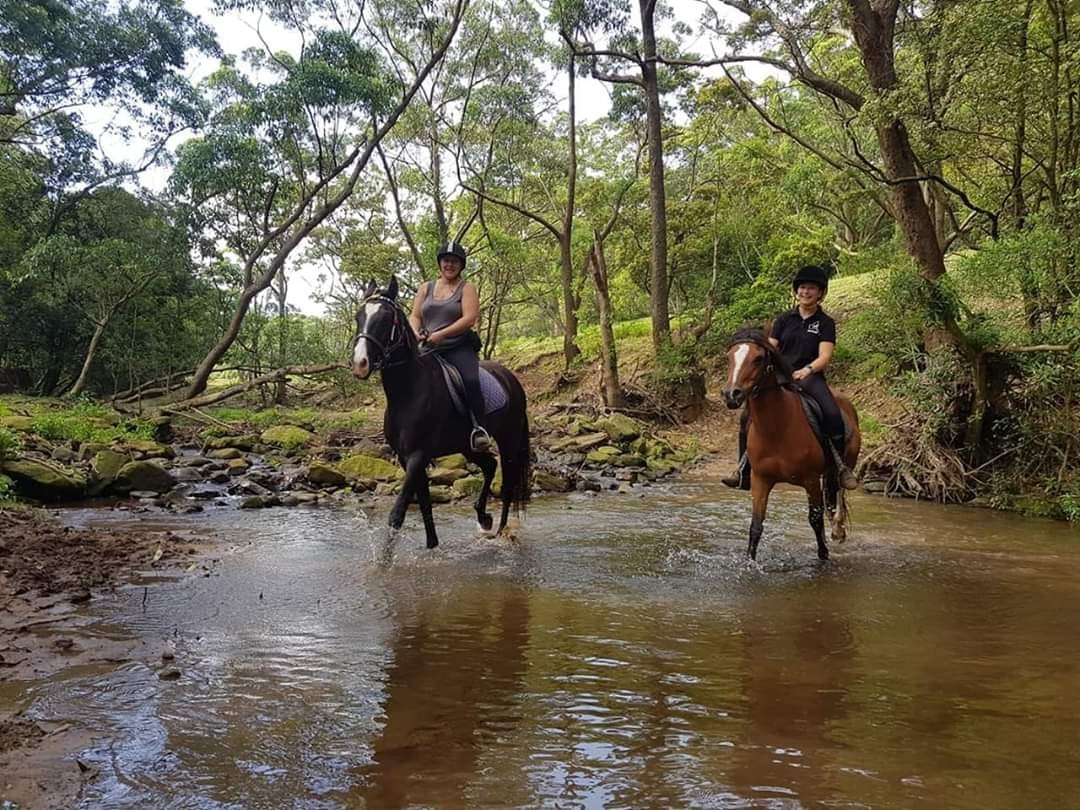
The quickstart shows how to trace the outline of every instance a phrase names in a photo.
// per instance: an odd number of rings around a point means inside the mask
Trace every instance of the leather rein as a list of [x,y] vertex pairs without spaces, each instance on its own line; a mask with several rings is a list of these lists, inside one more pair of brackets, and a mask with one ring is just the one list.
[[[764,346],[758,341],[751,339],[735,340],[729,344],[728,350],[739,345],[753,345],[763,349],[768,359],[766,364],[754,385],[750,389],[749,398],[755,398],[762,394],[778,389],[783,389],[798,393],[800,388],[795,380],[777,380],[778,369],[774,363],[774,351]],[[772,384],[765,384],[761,378],[770,379]]]

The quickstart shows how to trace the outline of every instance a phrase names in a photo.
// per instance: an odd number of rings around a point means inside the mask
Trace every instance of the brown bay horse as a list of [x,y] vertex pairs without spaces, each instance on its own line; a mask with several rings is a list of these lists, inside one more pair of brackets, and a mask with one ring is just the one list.
[[[836,476],[807,418],[788,364],[760,330],[745,329],[735,334],[727,351],[728,373],[724,394],[727,407],[734,409],[746,404],[749,414],[747,449],[751,472],[752,515],[748,551],[750,558],[755,560],[770,493],[776,484],[785,483],[802,487],[807,491],[810,524],[814,531],[820,560],[828,560],[829,553],[824,534],[824,510],[827,502],[831,518],[832,540],[842,542],[846,536],[848,514],[845,491],[836,484]],[[853,469],[862,445],[857,414],[850,400],[841,395],[834,394],[845,420],[847,431],[844,462]]]

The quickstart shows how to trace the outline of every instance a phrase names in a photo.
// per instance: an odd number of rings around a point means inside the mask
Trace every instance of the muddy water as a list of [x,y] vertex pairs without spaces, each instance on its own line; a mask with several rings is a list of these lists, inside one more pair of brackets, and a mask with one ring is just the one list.
[[[1080,533],[1065,526],[974,510],[857,497],[853,535],[828,564],[817,563],[803,504],[793,492],[774,498],[757,568],[743,561],[748,500],[707,481],[652,490],[647,500],[618,495],[535,501],[516,544],[475,539],[467,511],[443,506],[437,513],[444,546],[426,553],[417,517],[407,523],[391,565],[375,564],[385,515],[325,509],[225,511],[196,518],[242,545],[207,576],[127,589],[95,606],[88,632],[173,644],[180,679],[164,682],[148,660],[4,689],[42,718],[71,718],[95,730],[95,744],[80,757],[102,771],[83,796],[86,807],[813,807],[1066,807],[1080,802]],[[103,518],[74,512],[74,522]]]

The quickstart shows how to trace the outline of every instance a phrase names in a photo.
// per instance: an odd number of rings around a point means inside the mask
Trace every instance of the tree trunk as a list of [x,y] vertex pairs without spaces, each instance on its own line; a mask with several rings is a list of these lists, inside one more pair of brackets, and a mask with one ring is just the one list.
[[575,207],[577,163],[576,132],[575,67],[574,54],[571,50],[569,57],[568,71],[569,157],[567,198],[560,238],[561,285],[563,298],[564,352],[564,361],[568,369],[581,352],[576,342],[578,327],[577,306],[578,302],[574,290],[574,269],[572,257],[572,232]]
[[109,321],[109,317],[107,316],[95,322],[95,329],[88,347],[86,355],[79,376],[66,396],[73,397],[78,396],[84,389],[89,372],[91,366],[102,337]]
[[[286,304],[287,296],[287,282],[285,276],[284,265],[279,270],[277,279],[278,285],[275,291],[278,302],[278,339],[277,366],[283,368],[286,364],[286,348],[287,308]],[[275,405],[283,405],[286,398],[286,381],[283,376],[277,380],[275,386],[274,401]]]
[[624,408],[626,404],[619,379],[616,348],[612,325],[612,310],[609,292],[606,260],[603,250],[603,241],[598,233],[594,232],[594,242],[589,254],[589,266],[594,283],[601,341],[601,358],[602,380],[605,403],[610,408]]
[[652,244],[650,286],[652,333],[654,349],[658,356],[670,340],[666,198],[664,176],[661,111],[657,75],[657,53],[654,23],[655,0],[638,0],[641,19],[644,62],[642,72],[646,109],[649,164],[651,228]]

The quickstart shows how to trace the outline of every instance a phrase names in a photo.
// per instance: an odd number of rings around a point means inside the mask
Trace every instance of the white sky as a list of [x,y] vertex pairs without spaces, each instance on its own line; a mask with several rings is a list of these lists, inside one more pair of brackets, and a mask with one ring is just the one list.
[[[250,47],[263,47],[255,26],[273,50],[295,50],[297,39],[291,32],[251,13],[230,12],[220,16],[214,13],[211,0],[185,0],[186,7],[214,29],[223,50],[230,54],[238,54]],[[325,269],[314,266],[303,266],[294,263],[289,270],[289,304],[305,314],[323,314],[323,306],[312,299],[318,283],[317,277]],[[610,107],[610,85],[587,77],[577,81],[577,106],[579,121],[595,120],[606,115]],[[124,143],[104,132],[109,124],[107,113],[100,109],[96,115],[87,112],[85,119],[90,128],[100,133],[105,152],[115,159],[123,157],[131,161],[139,160],[143,146],[137,143]],[[703,4],[698,0],[669,0],[674,9],[676,20],[687,24],[696,31]],[[142,174],[141,182],[151,189],[162,190],[170,172],[163,166]],[[189,77],[197,81],[212,73],[218,65],[217,59],[206,59],[194,64]],[[706,55],[712,52],[708,37],[697,36],[683,43],[684,48]],[[559,100],[564,106],[567,99],[563,96]]]

